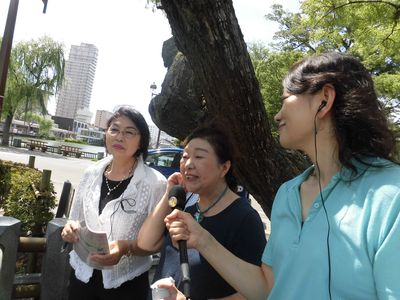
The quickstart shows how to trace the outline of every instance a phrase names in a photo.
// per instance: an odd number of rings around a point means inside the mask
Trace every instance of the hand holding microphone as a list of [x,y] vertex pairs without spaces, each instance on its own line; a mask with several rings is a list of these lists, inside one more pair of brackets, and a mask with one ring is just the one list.
[[[180,262],[183,281],[183,291],[186,298],[190,298],[190,274],[188,260],[187,247],[186,240],[179,240],[178,243],[180,255]],[[168,203],[171,208],[176,209],[183,210],[185,205],[186,199],[186,193],[182,186],[176,185],[170,190],[168,199]]]

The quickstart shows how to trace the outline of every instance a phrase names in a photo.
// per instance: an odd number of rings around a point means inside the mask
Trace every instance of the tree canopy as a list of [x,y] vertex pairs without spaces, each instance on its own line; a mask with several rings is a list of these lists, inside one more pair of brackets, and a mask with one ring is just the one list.
[[398,121],[394,116],[399,113],[400,85],[400,33],[400,3],[396,0],[373,0],[306,0],[302,2],[300,13],[286,12],[281,5],[272,5],[273,11],[266,16],[268,20],[278,22],[280,30],[274,34],[273,48],[279,52],[300,51],[305,55],[330,51],[346,52],[358,57],[372,74],[376,85],[377,92],[384,104],[391,110],[393,120]]
[[[273,120],[275,115],[277,114],[281,107],[282,84],[282,80],[287,73],[290,66],[294,63],[302,58],[304,54],[299,51],[286,51],[284,52],[272,51],[260,44],[252,44],[249,49],[250,56],[253,64],[256,76],[259,82],[261,92],[265,107],[269,120]],[[277,138],[277,127],[275,122],[271,122],[271,126],[272,134]]]

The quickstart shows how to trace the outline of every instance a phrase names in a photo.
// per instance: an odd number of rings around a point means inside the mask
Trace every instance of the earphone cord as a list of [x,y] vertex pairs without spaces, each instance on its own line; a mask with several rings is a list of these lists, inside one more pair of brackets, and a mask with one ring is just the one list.
[[108,239],[111,240],[113,240],[113,219],[115,214],[119,208],[120,203],[123,208],[122,203],[123,202],[117,201],[118,202],[114,203],[113,211],[111,215],[110,216],[110,234],[108,235]]
[[326,241],[327,245],[328,265],[328,288],[329,298],[330,300],[332,299],[331,292],[331,266],[330,245],[329,241],[330,237],[330,224],[327,212],[325,205],[325,201],[323,197],[322,190],[320,174],[320,170],[318,162],[317,141],[316,137],[317,133],[316,123],[316,119],[318,112],[317,112],[314,118],[314,142],[315,160],[315,164],[317,169],[318,183],[320,195],[327,223],[328,230],[327,231],[327,236]]

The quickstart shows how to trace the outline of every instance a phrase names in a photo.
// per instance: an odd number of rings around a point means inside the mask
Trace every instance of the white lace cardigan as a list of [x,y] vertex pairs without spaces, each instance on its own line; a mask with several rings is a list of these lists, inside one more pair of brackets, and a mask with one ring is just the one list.
[[[110,241],[113,240],[136,240],[141,226],[148,215],[153,209],[164,193],[166,188],[166,179],[162,174],[144,164],[142,157],[140,157],[134,175],[126,189],[119,198],[111,200],[104,208],[100,216],[99,213],[99,204],[103,174],[105,169],[112,159],[112,156],[109,156],[90,167],[84,172],[82,179],[76,191],[69,218],[76,221],[89,220],[94,220],[90,224],[90,228],[106,231]],[[122,256],[118,264],[109,269],[102,270],[104,288],[115,288],[119,286],[123,283],[136,277],[150,269],[152,262],[150,256]],[[92,275],[93,269],[80,259],[74,251],[70,251],[70,263],[74,270],[77,278],[87,284]],[[122,208],[120,202],[126,199],[130,199],[129,203],[132,204],[132,198],[136,204],[132,206],[124,204],[125,209],[129,208],[130,213],[125,212]]]

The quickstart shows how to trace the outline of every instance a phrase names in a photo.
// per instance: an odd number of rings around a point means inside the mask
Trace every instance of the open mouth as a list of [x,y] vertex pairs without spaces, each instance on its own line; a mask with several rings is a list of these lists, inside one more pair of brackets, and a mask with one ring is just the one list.
[[193,180],[197,178],[197,176],[192,175],[188,174],[184,176],[186,177],[184,178],[188,181],[189,181]]

